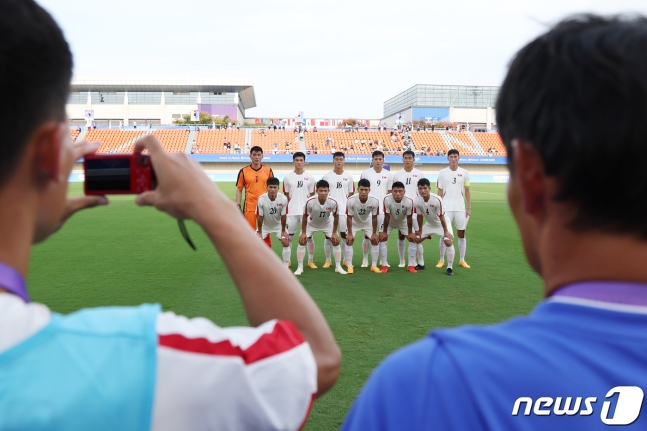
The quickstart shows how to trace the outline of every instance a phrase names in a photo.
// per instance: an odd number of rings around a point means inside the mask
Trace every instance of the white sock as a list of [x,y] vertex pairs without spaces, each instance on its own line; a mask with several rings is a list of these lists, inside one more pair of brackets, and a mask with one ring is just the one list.
[[325,260],[327,261],[331,261],[331,255],[332,247],[333,249],[332,243],[329,239],[325,239],[324,244]]
[[369,239],[365,238],[364,239],[362,244],[363,254],[363,260],[366,261],[368,260],[368,255],[369,247],[371,246],[370,241]]
[[400,262],[404,261],[405,245],[405,240],[403,239],[398,239],[398,253]]
[[377,266],[380,250],[379,246],[380,245],[376,246],[371,245],[371,250],[372,266]]
[[291,258],[291,248],[289,247],[284,247],[282,253],[282,257],[284,262],[287,264],[290,262]]
[[408,252],[408,262],[409,262],[408,266],[416,266],[414,265],[415,263],[417,258],[416,253],[417,255],[418,244],[414,243],[415,242],[411,242],[409,243]]
[[297,252],[298,268],[303,268],[303,263],[305,256],[306,251],[306,247],[298,244],[297,248]]
[[346,261],[345,254],[346,247],[345,242],[345,238],[340,238],[340,246],[342,250],[342,262],[344,262]]
[[348,267],[353,267],[353,263],[352,263],[354,251],[353,248],[353,246],[346,245],[345,248],[345,258],[348,265]]
[[447,267],[449,268],[453,268],[453,264],[455,253],[455,249],[453,245],[447,248]]
[[335,264],[337,268],[341,268],[341,264],[342,262],[341,258],[342,254],[342,250],[340,245],[338,245],[333,247],[334,256],[335,260]]
[[379,251],[381,259],[381,265],[384,266],[387,264],[387,242],[380,242],[379,245]]
[[421,242],[421,244],[417,244],[417,250],[416,257],[419,258],[423,258],[424,261],[424,248],[422,244]]
[[440,238],[439,249],[440,247],[440,258],[439,260],[444,262],[445,260],[446,248],[447,248],[445,244],[442,235]]
[[423,266],[425,265],[424,258],[424,254],[422,253],[420,253],[420,245],[419,243],[417,249],[418,247],[417,261],[419,265]]
[[460,258],[460,262],[461,262],[465,261],[466,247],[466,238],[459,238],[458,241],[459,250]]
[[308,256],[308,262],[313,262],[315,247],[315,245],[313,237],[310,237],[307,242]]

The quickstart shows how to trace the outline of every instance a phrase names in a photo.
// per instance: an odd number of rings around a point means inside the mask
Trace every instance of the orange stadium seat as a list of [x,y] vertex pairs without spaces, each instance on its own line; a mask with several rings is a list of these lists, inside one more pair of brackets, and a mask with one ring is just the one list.
[[186,147],[188,137],[190,132],[188,130],[168,129],[157,129],[152,134],[158,138],[167,152],[171,153],[184,152]]
[[[366,131],[362,130],[349,132],[324,130],[316,132],[307,132],[305,136],[307,148],[311,150],[314,144],[318,154],[332,154],[332,147],[335,146],[337,151],[342,151],[346,154],[354,154],[365,155],[370,154],[377,146],[379,141],[383,148],[382,151],[386,154],[401,154],[402,150],[402,135],[396,131],[397,142],[392,142],[390,132],[372,131]],[[328,138],[331,138],[330,146],[325,145]]]
[[243,153],[244,149],[245,135],[245,130],[225,129],[199,130],[196,134],[196,142],[200,154],[221,154],[230,153],[230,151],[225,149],[223,144],[224,144],[225,139],[231,143],[233,152],[235,142],[239,144]]
[[498,133],[475,132],[473,134],[480,144],[486,153],[488,153],[491,148],[495,151],[492,155],[499,156],[507,156],[507,151]]
[[95,141],[99,141],[102,143],[97,153],[104,153],[123,154],[132,153],[133,149],[133,143],[125,146],[128,142],[144,135],[146,131],[126,131],[111,129],[92,129],[94,130],[89,130],[85,136],[85,139],[91,142]]
[[77,129],[70,129],[70,134],[72,142],[75,142],[80,133],[81,132]]

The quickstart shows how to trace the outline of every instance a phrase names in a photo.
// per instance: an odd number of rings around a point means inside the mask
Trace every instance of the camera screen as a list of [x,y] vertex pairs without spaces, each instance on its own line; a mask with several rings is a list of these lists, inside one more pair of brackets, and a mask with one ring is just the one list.
[[87,191],[93,191],[112,190],[114,191],[130,189],[130,158],[124,158],[122,159],[92,159],[86,160],[86,175],[85,180]]

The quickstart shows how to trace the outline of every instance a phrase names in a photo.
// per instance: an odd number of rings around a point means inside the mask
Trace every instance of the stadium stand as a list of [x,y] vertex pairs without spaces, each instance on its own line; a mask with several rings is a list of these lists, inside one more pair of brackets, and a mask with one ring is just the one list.
[[186,147],[188,137],[190,132],[188,130],[166,129],[157,129],[152,134],[158,138],[167,152],[171,153],[184,152]]
[[[370,154],[377,148],[378,142],[383,146],[382,151],[386,154],[401,154],[403,146],[402,136],[399,132],[395,132],[397,142],[392,142],[390,132],[372,131],[362,131],[364,130],[349,132],[324,130],[316,132],[309,132],[305,134],[306,144],[307,148],[312,151],[313,144],[318,154],[332,154],[332,147],[335,146],[337,151],[342,151],[348,154]],[[331,142],[329,146],[326,144],[327,138],[331,138]]]
[[473,134],[487,154],[495,156],[507,156],[507,152],[505,147],[498,133],[491,133],[475,132]]
[[[286,150],[290,150],[292,152],[300,151],[299,144],[295,139],[299,134],[291,130],[287,131],[283,130],[273,130],[254,130],[252,134],[252,146],[260,146],[266,154],[274,154],[277,150],[279,154],[286,154]],[[273,146],[276,142],[277,146]],[[285,145],[289,143],[289,147]],[[307,136],[310,133],[306,133]]]
[[[198,143],[199,153],[204,154],[221,154],[233,152],[235,142],[239,143],[242,152],[244,152],[245,134],[245,130],[221,129],[214,130],[199,130],[196,134],[196,145]],[[232,147],[231,151],[225,149],[223,144],[225,140],[231,143]]]
[[128,143],[137,139],[145,134],[145,131],[127,131],[108,129],[94,129],[88,131],[85,137],[89,142],[98,141],[102,143],[97,153],[104,153],[119,154],[132,153],[133,149],[133,144],[125,145]]
[[80,130],[78,129],[70,129],[70,134],[72,142],[75,142],[80,133]]
[[[458,149],[461,155],[470,156],[482,156],[487,155],[506,156],[507,154],[504,146],[497,133],[473,132],[451,132],[447,133],[431,132],[412,132],[411,135],[417,151],[430,155],[436,155],[440,151],[446,152],[452,148]],[[472,137],[476,140],[481,149],[475,146]],[[457,141],[463,142],[465,146],[457,144]],[[475,152],[467,148],[476,148]],[[489,150],[493,150],[490,155]]]
[[415,147],[418,152],[423,152],[429,155],[437,155],[438,151],[442,151],[447,152],[450,148],[445,143],[440,134],[435,132],[427,133],[429,132],[411,132],[412,139]]

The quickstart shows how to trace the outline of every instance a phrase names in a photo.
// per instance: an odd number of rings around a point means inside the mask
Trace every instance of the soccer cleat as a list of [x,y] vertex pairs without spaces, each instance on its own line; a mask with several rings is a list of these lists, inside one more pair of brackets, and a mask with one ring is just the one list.
[[303,274],[303,269],[302,267],[298,267],[296,271],[294,273],[295,275],[299,275]]
[[349,267],[349,263],[347,261],[343,261],[345,262],[342,262],[342,266]]
[[451,269],[453,268],[447,268],[447,275],[449,276],[453,276],[454,274],[453,270]]
[[371,272],[378,273],[382,273],[380,269],[376,266],[372,266],[370,269]]
[[417,264],[415,267],[416,270],[424,270],[425,268],[425,266],[423,265]]
[[347,270],[346,272],[341,266],[339,266],[335,268],[335,272],[340,274],[345,275],[347,274]]
[[440,268],[444,267],[445,263],[444,260],[439,260],[436,266],[436,268]]
[[388,266],[382,266],[381,271],[383,273],[387,273],[389,268]]
[[407,269],[407,271],[412,273],[416,273],[418,272],[415,268],[414,266],[408,266]]
[[288,261],[287,266],[289,268],[292,266],[290,261],[289,263]]
[[332,266],[332,262],[330,261],[326,261],[323,265],[323,269],[328,268]]
[[368,267],[369,265],[368,260],[363,260],[361,266],[363,268]]
[[400,261],[399,265],[397,266],[401,268],[406,267],[406,262],[404,261]]
[[348,274],[354,274],[354,267],[350,266],[349,268],[348,266],[347,273]]
[[313,263],[315,262],[308,262],[308,267],[312,269],[317,269],[318,267]]
[[464,261],[460,261],[462,262],[459,262],[459,266],[466,268],[470,268],[470,265],[466,264],[468,263]]

